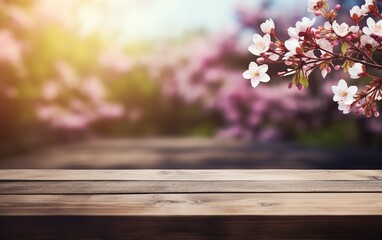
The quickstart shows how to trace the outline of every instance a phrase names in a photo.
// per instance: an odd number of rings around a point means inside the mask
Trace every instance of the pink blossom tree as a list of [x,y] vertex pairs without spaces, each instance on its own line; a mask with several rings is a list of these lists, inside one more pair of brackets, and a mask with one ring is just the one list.
[[[376,56],[382,52],[382,18],[375,0],[366,0],[362,6],[355,6],[351,9],[349,18],[350,26],[345,22],[339,23],[336,18],[341,7],[338,3],[334,8],[330,10],[327,0],[308,0],[308,11],[314,13],[315,17],[311,19],[306,17],[296,23],[295,27],[288,28],[289,40],[283,41],[277,36],[274,21],[270,19],[261,24],[260,27],[264,35],[253,34],[253,43],[248,50],[257,57],[257,63],[251,62],[248,70],[244,72],[243,77],[250,80],[254,88],[261,82],[268,82],[270,78],[267,73],[270,64],[284,64],[286,69],[276,74],[276,78],[292,75],[292,79],[289,84],[290,89],[294,84],[299,89],[307,88],[309,84],[309,77],[314,70],[319,70],[324,78],[333,70],[337,71],[341,69],[349,73],[351,79],[367,78],[368,82],[363,90],[359,91],[357,86],[349,86],[343,78],[339,81],[337,86],[331,87],[334,94],[333,100],[338,103],[338,108],[346,114],[354,109],[356,113],[361,112],[368,117],[372,116],[379,117],[376,101],[382,100],[382,78],[372,71],[382,71],[382,64],[376,60]],[[322,25],[315,27],[316,17],[323,17],[327,21]],[[361,28],[362,19],[366,19],[366,26]]]

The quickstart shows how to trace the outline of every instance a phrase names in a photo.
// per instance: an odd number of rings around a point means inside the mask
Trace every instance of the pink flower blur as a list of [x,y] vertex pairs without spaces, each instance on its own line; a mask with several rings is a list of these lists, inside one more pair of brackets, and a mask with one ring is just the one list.
[[0,55],[0,62],[7,62],[12,64],[16,64],[21,63],[23,50],[22,43],[17,40],[12,33],[12,32],[6,29],[1,29],[0,32],[0,44],[1,48]]

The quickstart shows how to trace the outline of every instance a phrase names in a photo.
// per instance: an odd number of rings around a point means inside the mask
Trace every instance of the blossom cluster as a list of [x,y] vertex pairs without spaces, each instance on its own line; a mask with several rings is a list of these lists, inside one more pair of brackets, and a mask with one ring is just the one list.
[[[55,64],[55,76],[43,85],[41,93],[42,98],[37,108],[37,116],[41,121],[50,123],[53,127],[64,129],[84,129],[90,124],[100,119],[118,118],[124,115],[124,109],[120,104],[111,102],[107,100],[106,88],[101,80],[97,76],[91,75],[80,79],[70,65],[61,61]],[[56,104],[63,101],[66,104]],[[66,97],[70,92],[71,94],[69,98]]]
[[[27,111],[33,108],[33,117],[44,125],[48,124],[54,128],[69,130],[87,129],[94,122],[105,120],[122,118],[126,113],[122,104],[110,100],[108,86],[105,81],[109,78],[115,78],[130,71],[133,66],[129,58],[121,51],[107,49],[103,47],[99,52],[90,50],[92,55],[82,54],[90,59],[99,57],[97,65],[101,73],[105,72],[104,76],[112,76],[107,78],[96,72],[86,72],[76,69],[74,61],[67,57],[60,56],[55,50],[57,45],[61,47],[60,42],[52,38],[51,42],[43,36],[54,29],[64,43],[64,38],[70,38],[74,45],[88,47],[86,38],[81,35],[74,19],[68,17],[76,6],[80,4],[73,0],[69,0],[62,3],[60,13],[52,13],[52,9],[58,8],[56,4],[49,0],[39,0],[27,5],[16,2],[0,1],[1,26],[0,31],[0,70],[3,77],[0,81],[0,96],[4,96],[6,100],[2,102],[3,106],[8,104],[12,105],[16,102],[22,102],[24,107],[18,111]],[[10,115],[9,113],[0,112],[1,116]],[[49,52],[48,56],[43,57],[45,52]],[[0,111],[5,109],[0,105]],[[18,116],[9,116],[10,119]],[[20,120],[9,120],[16,122]]]
[[[308,10],[316,16],[312,18],[305,17],[287,30],[289,39],[282,41],[277,35],[274,21],[270,19],[259,25],[263,35],[253,34],[253,44],[249,46],[248,50],[257,57],[256,62],[251,62],[248,69],[243,74],[244,78],[250,80],[253,87],[257,87],[260,82],[270,82],[270,77],[267,72],[270,64],[284,64],[284,71],[276,73],[275,78],[285,77],[291,75],[292,79],[289,85],[289,89],[294,85],[301,90],[309,86],[309,78],[314,69],[320,71],[323,78],[333,71],[337,71],[341,69],[349,74],[351,79],[360,79],[368,81],[363,90],[358,90],[357,86],[348,87],[348,83],[342,78],[336,86],[331,87],[334,94],[333,100],[338,103],[338,108],[346,114],[353,110],[357,113],[363,113],[366,117],[379,116],[376,101],[382,99],[382,78],[379,73],[382,69],[382,64],[378,62],[376,56],[382,53],[382,16],[379,11],[376,0],[366,0],[362,6],[355,6],[350,9],[350,25],[346,22],[338,22],[337,17],[341,7],[338,3],[332,10],[329,6],[328,0],[307,0]],[[316,26],[318,16],[324,19],[323,24]],[[363,81],[359,81],[356,85],[362,88]]]

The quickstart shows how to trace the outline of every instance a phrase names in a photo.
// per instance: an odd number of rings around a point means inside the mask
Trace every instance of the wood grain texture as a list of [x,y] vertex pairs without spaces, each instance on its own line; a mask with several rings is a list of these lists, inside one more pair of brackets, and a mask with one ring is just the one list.
[[160,240],[214,239],[342,239],[382,239],[382,171],[376,170],[338,171],[302,170],[0,170],[0,239],[156,239]]
[[112,216],[321,216],[352,216],[357,215],[382,216],[382,193],[267,193],[255,194],[228,193],[223,194],[136,194],[92,195],[2,195],[0,199],[0,216]]
[[34,194],[38,195],[69,194],[143,194],[159,193],[163,194],[174,193],[269,193],[382,193],[382,181],[289,181],[245,181],[241,180],[233,181],[174,181],[103,181],[57,181],[19,181],[0,181],[0,194]]
[[382,181],[382,170],[39,170],[31,169],[25,170],[13,169],[7,170],[0,170],[0,180],[21,180],[25,181],[48,180],[57,180],[61,181],[74,180],[156,180],[175,180],[179,181],[200,180],[223,181],[230,181],[241,180],[246,181],[253,180],[259,181],[282,180],[311,180],[332,181],[336,180],[363,181]]

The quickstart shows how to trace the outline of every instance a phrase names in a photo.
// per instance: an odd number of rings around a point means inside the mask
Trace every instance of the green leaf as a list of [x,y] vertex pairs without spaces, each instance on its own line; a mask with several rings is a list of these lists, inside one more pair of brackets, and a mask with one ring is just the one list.
[[342,44],[341,49],[342,54],[345,54],[346,53],[348,48],[348,44],[346,42]]
[[354,64],[352,61],[347,60],[343,63],[342,67],[343,69],[343,72],[348,72],[349,68]]
[[300,81],[301,85],[305,88],[308,88],[309,84],[308,78],[302,73],[300,75]]

